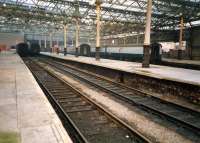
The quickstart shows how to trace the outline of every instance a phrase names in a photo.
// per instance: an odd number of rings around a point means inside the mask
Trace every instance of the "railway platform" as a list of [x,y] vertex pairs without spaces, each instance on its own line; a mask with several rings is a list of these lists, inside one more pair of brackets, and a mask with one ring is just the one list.
[[29,70],[25,65],[21,58],[13,52],[5,52],[0,54],[0,142],[25,143],[70,143],[71,141],[60,120],[50,104],[39,86]]
[[186,106],[195,110],[200,111],[198,105],[191,103],[191,101],[195,103],[199,103],[200,99],[200,93],[199,95],[200,85],[200,71],[181,68],[177,68],[166,66],[151,65],[151,68],[142,68],[141,63],[120,61],[105,59],[101,59],[100,61],[96,61],[95,58],[79,56],[78,58],[73,55],[69,55],[65,56],[62,54],[54,54],[46,52],[41,52],[42,55],[44,55],[64,60],[69,64],[77,67],[97,74],[102,75],[114,80],[120,81],[120,80],[129,86],[141,90],[145,91],[165,100],[173,102],[177,104]]
[[200,66],[200,61],[194,60],[182,60],[174,59],[162,58],[162,61],[165,61],[175,63],[185,64],[198,65]]
[[162,64],[170,66],[172,66],[184,68],[191,69],[200,70],[200,61],[194,60],[180,60],[176,59],[162,58]]
[[42,55],[46,55],[50,56],[78,62],[83,63],[109,68],[113,69],[127,72],[132,73],[134,73],[159,79],[167,79],[172,81],[176,81],[184,83],[196,85],[200,86],[200,75],[200,71],[194,70],[185,69],[181,68],[176,68],[167,66],[151,65],[151,68],[143,68],[141,67],[141,63],[133,62],[120,61],[116,60],[104,59],[99,60],[101,61],[96,61],[95,58],[90,57],[86,57],[80,56],[77,58],[73,55],[69,55],[65,56],[62,54],[54,54],[47,52],[41,52]]

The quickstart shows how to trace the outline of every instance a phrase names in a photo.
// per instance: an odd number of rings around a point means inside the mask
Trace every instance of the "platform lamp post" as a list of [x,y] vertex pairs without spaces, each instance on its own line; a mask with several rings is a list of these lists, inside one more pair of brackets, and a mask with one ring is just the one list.
[[100,29],[101,31],[100,27],[101,29],[100,24],[101,24],[100,21],[101,7],[102,0],[96,0],[95,5],[96,3],[96,12],[97,16],[96,21],[96,52],[95,57],[98,62],[100,59],[100,38],[101,40],[100,35]]
[[80,33],[80,29],[79,22],[81,15],[80,17],[79,4],[77,0],[75,2],[74,8],[75,6],[75,12],[73,14],[74,19],[75,18],[76,24],[76,28],[75,43],[75,56],[78,57],[79,42]]
[[142,65],[143,68],[149,68],[150,64],[150,41],[151,27],[151,23],[152,7],[152,0],[148,0],[147,7],[146,22],[145,32],[144,43],[143,50],[144,48],[144,57]]
[[67,54],[67,24],[64,24],[64,56],[68,55]]

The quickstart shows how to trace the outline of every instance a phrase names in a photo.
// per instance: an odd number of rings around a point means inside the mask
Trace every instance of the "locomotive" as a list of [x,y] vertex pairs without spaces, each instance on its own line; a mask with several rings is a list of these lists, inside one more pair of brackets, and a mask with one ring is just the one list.
[[25,43],[20,43],[16,45],[16,50],[17,52],[21,57],[32,56],[38,55],[40,52],[40,45],[36,43],[29,43],[31,44]]

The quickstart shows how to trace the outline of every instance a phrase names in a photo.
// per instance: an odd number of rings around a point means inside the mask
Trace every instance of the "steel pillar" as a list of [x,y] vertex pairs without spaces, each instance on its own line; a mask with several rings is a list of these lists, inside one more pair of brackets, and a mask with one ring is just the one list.
[[125,48],[126,45],[126,37],[123,37],[123,44]]
[[144,58],[143,60],[142,67],[147,68],[150,66],[150,40],[151,28],[151,24],[152,8],[152,0],[148,0],[147,8],[146,23],[145,31],[144,44],[143,49],[144,47],[144,55],[143,59]]
[[47,37],[45,33],[44,37],[45,36],[44,44],[45,50],[46,52],[47,44]]
[[75,56],[77,57],[80,55],[78,55],[79,41],[80,28],[79,23],[79,18],[76,18],[76,41],[75,46],[76,52]]
[[67,54],[67,25],[64,25],[64,56],[68,55]]
[[39,43],[40,49],[42,45],[41,43],[41,40],[40,38]]
[[50,35],[50,47],[52,54],[54,52],[53,49],[52,37],[52,33],[48,34]]
[[59,39],[57,39],[57,46],[59,46]]
[[96,22],[97,20],[96,27],[96,52],[95,57],[98,62],[100,59],[100,20],[101,6],[101,2],[102,4],[101,0],[96,0],[96,11],[97,15]]
[[183,34],[184,22],[183,15],[181,15],[180,20],[180,27],[179,40],[179,44],[178,55],[178,59],[182,59],[182,55],[183,45]]

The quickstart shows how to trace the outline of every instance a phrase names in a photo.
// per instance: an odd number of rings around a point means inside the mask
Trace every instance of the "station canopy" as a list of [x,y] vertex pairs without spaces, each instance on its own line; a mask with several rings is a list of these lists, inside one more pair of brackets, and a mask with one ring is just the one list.
[[[0,31],[39,31],[37,32],[45,31],[49,31],[53,29],[62,30],[64,24],[67,24],[69,27],[74,25],[74,21],[77,16],[80,20],[81,28],[87,30],[95,31],[96,11],[95,0],[0,0]],[[116,34],[125,33],[142,32],[144,31],[146,15],[147,0],[102,0],[101,11],[102,33],[107,34]],[[155,30],[172,29],[176,29],[179,27],[180,19],[181,14],[184,18],[185,25],[193,26],[199,24],[200,16],[200,0],[153,0],[152,25],[152,29]]]

